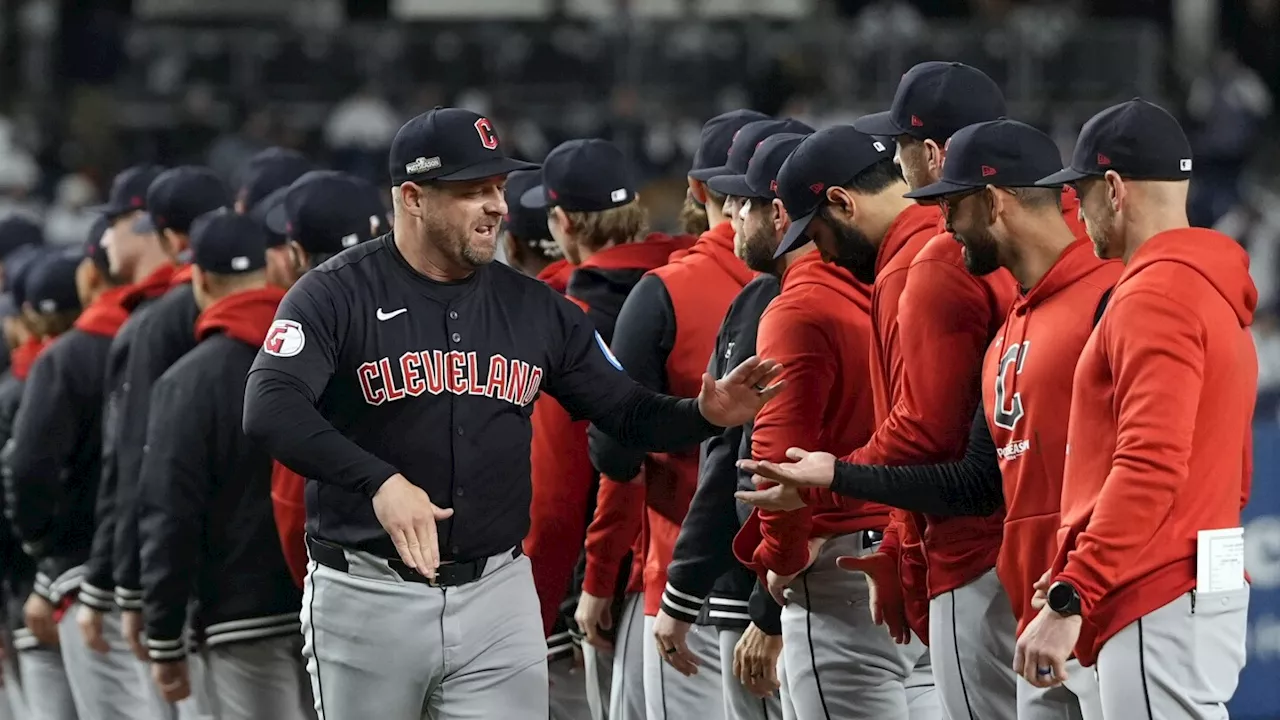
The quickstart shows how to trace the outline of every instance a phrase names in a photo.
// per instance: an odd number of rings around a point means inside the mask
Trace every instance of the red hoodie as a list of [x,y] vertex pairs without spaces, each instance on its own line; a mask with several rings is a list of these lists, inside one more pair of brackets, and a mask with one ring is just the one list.
[[[697,485],[698,453],[696,446],[680,453],[650,453],[643,466],[643,484],[608,482],[601,485],[640,486],[641,490],[614,488],[607,499],[603,488],[588,538],[588,567],[584,590],[593,595],[611,596],[618,563],[635,538],[635,528],[647,525],[648,545],[644,578],[646,615],[656,616],[666,582],[666,572],[680,527]],[[666,363],[666,393],[680,397],[697,396],[720,325],[731,301],[754,275],[733,252],[733,228],[727,220],[706,231],[684,256],[651,272],[663,281],[675,313],[676,340]],[[612,527],[598,528],[599,520],[613,518]],[[643,491],[646,501],[642,506],[634,500]]]
[[38,338],[32,335],[11,352],[11,368],[13,375],[18,379],[25,382],[35,361],[47,346],[52,342],[53,338]]
[[133,290],[133,286],[123,286],[103,291],[80,315],[73,326],[87,333],[113,338],[129,316],[129,312],[124,306],[124,302]]
[[285,294],[285,290],[272,286],[235,293],[218,300],[201,312],[196,321],[195,330],[197,341],[202,341],[211,335],[221,333],[253,347],[262,345],[273,321],[277,309]]
[[[824,262],[815,250],[795,260],[781,276],[781,294],[771,302],[759,321],[757,354],[782,363],[789,390],[767,403],[756,418],[752,432],[752,457],[757,460],[784,462],[789,447],[820,447],[842,456],[862,446],[876,428],[872,394],[867,392],[871,351],[871,287],[856,280],[849,271]],[[792,512],[754,511],[733,542],[736,556],[763,577],[770,570],[782,575],[796,574],[807,565],[809,537],[832,537],[865,530],[882,530],[888,522],[889,507],[874,503],[862,502],[845,504],[819,503]]]
[[1002,474],[1006,511],[1002,542],[995,566],[1019,622],[1018,635],[1036,615],[1031,605],[1034,584],[1052,563],[1057,547],[1063,468],[1074,367],[1092,330],[1095,313],[1103,294],[1115,284],[1124,266],[1118,261],[1103,262],[1096,257],[1082,224],[1077,222],[1075,242],[1063,251],[1053,266],[1029,292],[1015,301],[1003,326],[987,352],[983,368],[983,404]]
[[141,302],[159,297],[175,286],[190,281],[190,266],[180,266],[170,263],[166,263],[153,271],[143,279],[128,286],[121,301],[121,305],[130,312]]
[[1079,591],[1084,623],[1075,652],[1083,665],[1093,665],[1104,643],[1121,629],[1196,587],[1196,544],[1199,530],[1240,527],[1240,511],[1248,500],[1251,470],[1251,424],[1257,389],[1258,358],[1250,330],[1258,295],[1248,273],[1248,255],[1236,241],[1213,230],[1186,228],[1156,234],[1132,255],[1100,322],[1084,348],[1075,371],[1063,489],[1060,546],[1052,568],[1055,581],[1068,581]]
[[[550,635],[583,546],[592,489],[597,477],[589,456],[585,421],[574,422],[568,412],[553,398],[543,393],[535,404],[532,418],[531,465],[532,497],[530,530],[523,544],[524,552],[530,557],[535,585],[539,596],[545,633]],[[692,242],[692,237],[673,238],[653,233],[641,242],[614,246],[595,253],[576,268],[562,261],[550,265],[538,278],[563,293],[570,286],[572,277],[580,270],[596,270],[618,281],[600,285],[601,292],[569,298],[590,314],[616,312],[629,289],[646,272],[665,263],[671,252]],[[635,563],[635,591],[639,590],[642,554]],[[598,328],[607,343],[611,338],[611,329]]]

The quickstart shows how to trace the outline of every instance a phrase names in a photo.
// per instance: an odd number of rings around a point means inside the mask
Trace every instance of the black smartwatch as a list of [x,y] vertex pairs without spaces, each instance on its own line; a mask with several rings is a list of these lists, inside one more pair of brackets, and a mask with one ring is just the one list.
[[1066,582],[1058,581],[1051,585],[1047,594],[1047,604],[1050,609],[1063,616],[1079,615],[1081,611],[1081,603],[1079,594],[1075,587]]

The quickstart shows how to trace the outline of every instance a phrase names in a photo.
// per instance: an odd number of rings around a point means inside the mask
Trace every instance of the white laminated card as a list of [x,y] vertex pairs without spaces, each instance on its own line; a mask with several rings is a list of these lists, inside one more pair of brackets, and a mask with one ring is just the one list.
[[1244,529],[1240,527],[1199,531],[1197,541],[1197,592],[1202,593],[1225,592],[1242,589],[1245,585],[1244,548]]

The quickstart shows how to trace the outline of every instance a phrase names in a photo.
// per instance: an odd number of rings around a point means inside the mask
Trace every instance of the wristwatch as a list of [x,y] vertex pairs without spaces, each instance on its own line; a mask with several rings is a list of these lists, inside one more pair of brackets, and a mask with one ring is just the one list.
[[1079,594],[1075,587],[1065,581],[1058,581],[1051,585],[1047,594],[1047,603],[1049,608],[1060,615],[1067,616],[1079,615],[1081,611],[1081,602]]

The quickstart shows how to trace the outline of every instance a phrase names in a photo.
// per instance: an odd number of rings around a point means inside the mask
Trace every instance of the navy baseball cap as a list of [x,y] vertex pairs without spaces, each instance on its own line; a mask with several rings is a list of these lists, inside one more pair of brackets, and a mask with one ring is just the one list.
[[83,257],[91,259],[103,274],[109,272],[109,260],[103,242],[111,223],[107,216],[101,216],[91,225],[85,241]]
[[1136,180],[1182,181],[1190,179],[1192,171],[1192,154],[1190,145],[1182,128],[1175,118],[1164,109],[1140,98],[1133,99],[1103,110],[1084,124],[1075,146],[1069,166],[1043,178],[1038,184],[1052,186],[1075,182],[1088,177],[1101,176],[1110,170],[1116,171],[1122,178]]
[[719,175],[707,181],[708,186],[716,192],[733,196],[746,197],[740,193],[746,191],[745,178],[750,161],[765,139],[778,134],[789,134],[810,135],[815,130],[807,124],[791,119],[756,121],[743,126],[736,136],[730,148],[724,168],[725,174]]
[[991,185],[999,187],[1031,187],[1061,165],[1061,153],[1051,137],[1029,125],[1008,118],[968,126],[955,133],[950,139],[941,180],[905,194],[907,198],[927,200],[964,192]]
[[30,245],[19,249],[6,258],[6,288],[12,295],[16,304],[20,307],[26,302],[26,287],[31,273],[39,263],[45,259],[53,252],[47,245]]
[[8,262],[9,256],[19,249],[30,246],[39,246],[45,243],[42,227],[32,220],[20,214],[13,214],[0,221],[0,262]]
[[266,247],[271,248],[279,247],[285,244],[287,240],[284,234],[273,231],[267,223],[267,217],[271,211],[281,206],[292,185],[287,185],[273,191],[251,208],[248,214],[250,218],[254,219],[263,229],[266,239]]
[[958,62],[931,61],[918,64],[902,76],[889,110],[861,117],[853,122],[853,127],[864,134],[891,137],[907,135],[920,140],[929,139],[941,143],[962,128],[975,123],[993,120],[1006,115],[1005,99],[998,85],[982,71]]
[[531,209],[559,207],[567,211],[582,212],[598,212],[622,206],[635,200],[636,194],[628,164],[620,149],[610,141],[599,139],[574,139],[561,144],[548,154],[542,165],[541,184],[525,192],[520,199],[522,206]]
[[538,242],[552,239],[548,226],[546,213],[537,208],[527,208],[520,203],[525,193],[540,187],[541,173],[534,170],[520,170],[508,174],[506,188],[506,203],[509,211],[504,218],[504,222],[510,234],[523,243],[532,245]]
[[278,147],[270,147],[254,155],[246,164],[242,172],[237,197],[246,207],[251,209],[277,189],[288,186],[304,173],[314,169],[314,165],[299,151]]
[[123,170],[113,178],[106,203],[89,208],[90,211],[103,214],[110,220],[135,211],[146,209],[148,189],[152,183],[166,168],[156,165],[136,165]]
[[76,272],[83,257],[73,250],[50,254],[36,263],[26,279],[25,290],[26,300],[36,312],[43,314],[65,312],[79,310],[81,306],[76,284]]
[[723,166],[719,168],[713,168],[716,172],[714,177],[708,180],[708,186],[717,192],[725,192],[712,185],[712,180],[719,177],[745,174],[750,158],[762,140],[774,134],[785,133],[811,134],[815,130],[806,124],[792,119],[768,119],[747,123],[734,136]]
[[777,176],[777,195],[782,201],[792,222],[774,256],[779,258],[805,243],[805,230],[825,201],[826,188],[845,185],[867,169],[883,160],[892,159],[894,150],[883,142],[850,126],[845,125],[828,128],[805,137],[781,166]]
[[169,169],[158,175],[148,188],[146,198],[147,218],[136,227],[141,232],[152,230],[159,232],[168,229],[187,234],[193,221],[202,214],[229,204],[229,193],[225,184],[211,169],[201,166],[187,165]]
[[238,214],[229,208],[220,208],[202,215],[193,222],[191,228],[192,263],[206,272],[221,275],[232,275],[253,272],[265,268],[266,233],[260,224],[249,217]]
[[11,292],[0,293],[0,319],[5,319],[15,317],[20,314],[20,309],[15,302]]
[[268,230],[293,240],[309,253],[334,254],[373,238],[385,231],[386,216],[379,191],[375,186],[361,178],[338,171],[319,170],[306,173],[293,183],[274,206],[265,208],[265,223]]
[[393,140],[389,155],[390,176],[393,183],[441,181],[467,181],[508,174],[514,170],[537,169],[538,165],[507,157],[493,123],[488,118],[466,109],[437,107],[410,120],[401,127]]
[[740,188],[736,187],[729,194],[746,198],[759,198],[771,200],[777,197],[777,179],[780,168],[805,138],[807,134],[783,133],[768,137],[759,145],[752,157]]
[[765,114],[751,109],[738,109],[715,116],[703,125],[698,146],[688,176],[704,182],[717,175],[726,174],[722,171],[735,135],[743,126],[751,122],[771,119]]

